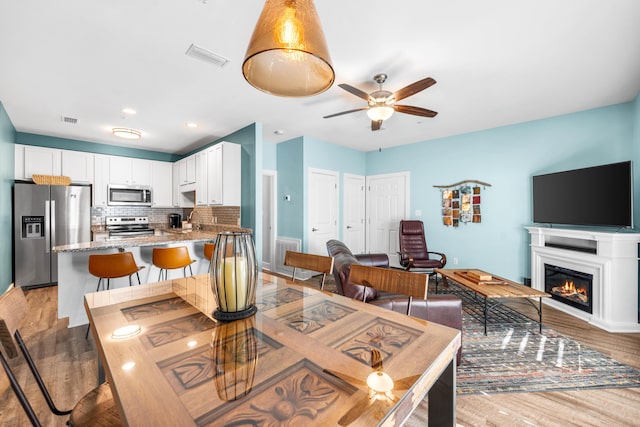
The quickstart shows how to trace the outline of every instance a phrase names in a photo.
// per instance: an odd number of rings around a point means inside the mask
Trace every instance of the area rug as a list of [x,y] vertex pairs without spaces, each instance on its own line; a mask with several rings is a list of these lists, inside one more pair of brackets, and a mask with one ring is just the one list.
[[[458,395],[571,390],[591,388],[621,388],[640,387],[640,370],[623,364],[546,326],[539,332],[538,323],[504,305],[499,305],[489,313],[487,335],[484,334],[482,307],[483,300],[452,283],[448,289],[439,288],[439,293],[456,294],[463,300],[463,355],[461,364],[457,368],[457,391]],[[335,292],[335,284],[332,277],[328,276],[324,289]],[[312,285],[320,279],[313,277],[306,284]]]
[[617,361],[591,348],[544,325],[540,334],[538,323],[501,304],[489,313],[487,336],[483,335],[482,298],[475,299],[472,293],[452,285],[446,292],[458,295],[463,301],[463,355],[462,362],[457,371],[457,394],[553,391],[593,388],[617,388],[640,387],[640,371]]

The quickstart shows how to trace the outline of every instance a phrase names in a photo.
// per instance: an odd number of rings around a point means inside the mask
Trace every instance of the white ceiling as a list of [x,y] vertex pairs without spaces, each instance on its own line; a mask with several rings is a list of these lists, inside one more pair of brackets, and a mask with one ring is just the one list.
[[[268,95],[250,87],[241,74],[242,60],[264,1],[258,0],[109,0],[4,0],[0,6],[0,99],[17,131],[182,154],[257,121],[263,124],[264,140],[278,143],[301,135],[366,151],[529,121],[633,100],[640,88],[640,0],[458,0],[444,1],[316,0],[336,75],[336,84],[323,94],[306,98],[284,98]],[[401,102],[440,112],[432,119],[396,113],[375,133],[364,111],[325,120],[322,116],[365,106],[365,101],[339,88],[337,83],[348,83],[369,93],[377,88],[371,77],[380,71],[390,75],[384,88],[393,92],[424,77],[433,77],[438,84]],[[232,60],[224,69],[184,55],[192,42]],[[120,126],[142,130],[143,139],[132,142],[113,137],[109,129]],[[136,116],[127,116],[120,111],[127,106],[137,110]],[[61,122],[63,116],[79,119],[76,125]],[[199,123],[197,130],[185,127],[188,120]]]

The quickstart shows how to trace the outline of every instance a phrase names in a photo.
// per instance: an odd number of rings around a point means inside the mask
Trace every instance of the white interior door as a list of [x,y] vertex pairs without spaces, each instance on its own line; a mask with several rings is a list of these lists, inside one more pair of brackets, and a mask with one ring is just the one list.
[[263,206],[262,213],[262,268],[268,270],[275,271],[275,245],[277,210],[276,190],[277,186],[277,179],[275,171],[263,171],[262,181],[263,193],[262,202]]
[[315,169],[310,168],[308,176],[308,223],[309,230],[305,233],[308,239],[308,252],[314,254],[327,255],[326,243],[328,240],[337,238],[337,216],[338,194],[338,173],[334,171]]
[[343,197],[343,241],[353,254],[360,254],[365,253],[366,248],[365,219],[365,177],[360,175],[344,174],[343,179],[344,190]]
[[375,175],[366,178],[368,195],[366,196],[367,204],[367,253],[386,253],[396,258],[399,244],[398,230],[400,220],[406,218],[409,211],[409,172],[395,174]]

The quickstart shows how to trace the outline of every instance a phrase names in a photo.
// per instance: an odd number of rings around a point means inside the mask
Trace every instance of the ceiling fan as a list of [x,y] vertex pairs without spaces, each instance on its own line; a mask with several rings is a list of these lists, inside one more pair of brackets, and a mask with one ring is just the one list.
[[437,112],[419,107],[394,104],[398,101],[413,95],[431,86],[437,82],[430,77],[417,81],[393,93],[382,89],[382,85],[386,80],[388,76],[383,73],[374,75],[373,79],[379,84],[379,89],[369,94],[348,84],[339,84],[338,86],[347,91],[367,101],[369,106],[324,116],[324,118],[329,118],[364,110],[367,110],[367,114],[372,121],[371,126],[372,132],[380,129],[383,121],[391,117],[394,111],[409,114],[426,117],[435,117]]

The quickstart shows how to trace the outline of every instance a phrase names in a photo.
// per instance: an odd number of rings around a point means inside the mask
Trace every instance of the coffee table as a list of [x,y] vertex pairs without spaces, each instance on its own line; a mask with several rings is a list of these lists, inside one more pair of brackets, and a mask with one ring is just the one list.
[[[523,299],[531,304],[537,311],[539,318],[539,330],[541,333],[542,327],[542,298],[549,297],[552,295],[495,275],[476,269],[435,269],[436,273],[441,275],[445,284],[450,280],[484,298],[483,312],[484,318],[484,333],[487,334],[487,317],[490,311],[501,303],[497,300],[510,299]],[[491,280],[480,280],[469,274],[470,271],[482,273],[491,277]],[[537,306],[531,299],[538,299]]]

